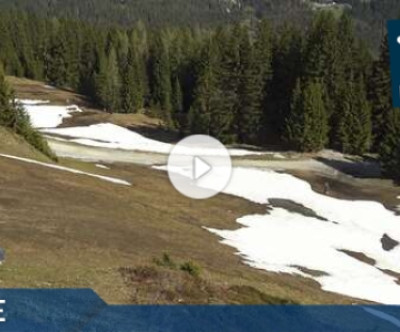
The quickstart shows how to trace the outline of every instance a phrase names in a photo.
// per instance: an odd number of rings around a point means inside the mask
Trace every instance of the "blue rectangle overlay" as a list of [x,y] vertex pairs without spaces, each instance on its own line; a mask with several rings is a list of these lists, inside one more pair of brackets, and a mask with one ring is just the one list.
[[2,311],[0,316],[6,320],[0,322],[0,332],[189,332],[394,332],[400,331],[400,306],[304,306],[298,305],[276,306],[235,306],[219,305],[199,306],[177,305],[155,306],[122,306],[108,305],[90,289],[60,289],[46,290],[0,289],[0,299],[4,301],[0,306]]
[[390,53],[390,60],[392,88],[393,103],[393,107],[400,107],[400,20],[392,20],[388,22],[388,37]]

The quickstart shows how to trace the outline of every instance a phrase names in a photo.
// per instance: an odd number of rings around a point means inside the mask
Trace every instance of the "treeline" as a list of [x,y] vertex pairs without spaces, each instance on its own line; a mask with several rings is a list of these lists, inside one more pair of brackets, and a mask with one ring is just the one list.
[[[82,0],[0,0],[0,11],[14,9],[36,14],[46,18],[66,18],[104,25],[119,25],[130,27],[140,21],[149,27],[180,26],[193,27],[197,26],[206,27],[229,23],[240,22],[247,20],[268,19],[273,26],[280,25],[284,21],[289,21],[301,28],[306,26],[313,11],[312,2],[324,2],[319,0],[219,0]],[[400,13],[400,2],[396,0],[337,0],[336,3],[349,5],[345,8],[355,20],[356,31],[358,36],[368,42],[369,46],[373,48],[375,55],[379,46],[386,20],[397,18]],[[335,7],[334,11],[340,11],[339,7]]]
[[193,26],[197,25],[204,26],[232,22],[243,17],[243,13],[240,6],[241,2],[228,0],[83,0],[34,0],[0,0],[0,8],[3,10],[15,9],[37,14],[45,18],[55,17],[79,20],[97,24],[117,25],[132,25],[140,21],[144,22],[147,26],[158,27],[167,25],[182,26]]
[[107,111],[126,113],[142,112],[147,109],[162,117],[169,126],[178,130],[184,135],[195,133],[209,134],[226,143],[273,145],[301,151],[317,151],[326,147],[353,154],[363,154],[367,152],[380,152],[387,173],[393,175],[399,174],[400,153],[399,148],[400,127],[397,114],[391,107],[389,64],[387,44],[384,40],[380,59],[374,62],[364,43],[356,38],[351,18],[347,14],[338,18],[329,12],[321,12],[314,17],[305,33],[288,23],[278,30],[272,30],[266,21],[250,24],[235,24],[214,29],[168,28],[150,30],[140,23],[131,29],[111,28],[87,25],[81,22],[55,19],[46,20],[23,14],[0,14],[0,58],[8,74],[46,80],[55,85],[74,89],[90,97]]

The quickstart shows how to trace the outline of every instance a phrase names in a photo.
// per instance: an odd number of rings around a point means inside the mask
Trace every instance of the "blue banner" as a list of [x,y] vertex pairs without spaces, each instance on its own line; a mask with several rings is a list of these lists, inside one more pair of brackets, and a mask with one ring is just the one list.
[[393,107],[400,107],[400,20],[392,20],[388,22],[388,36],[390,52],[390,58],[392,89],[393,103]]
[[302,306],[298,305],[278,306],[229,306],[221,305],[199,306],[176,305],[156,306],[118,306],[108,305],[91,290],[86,289],[25,290],[10,289],[0,291],[0,332],[370,332],[389,332],[400,331],[400,306]]

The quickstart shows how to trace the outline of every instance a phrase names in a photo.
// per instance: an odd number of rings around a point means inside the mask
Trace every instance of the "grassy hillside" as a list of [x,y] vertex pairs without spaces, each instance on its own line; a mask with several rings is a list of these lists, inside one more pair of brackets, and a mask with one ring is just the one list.
[[[242,298],[245,303],[260,303],[260,299],[276,302],[289,301],[307,303],[348,303],[353,300],[338,295],[322,292],[316,282],[303,278],[260,271],[246,266],[231,248],[219,243],[217,237],[204,230],[203,226],[227,229],[237,227],[236,218],[251,213],[263,212],[266,208],[241,199],[222,195],[206,201],[194,201],[183,197],[172,188],[166,174],[144,167],[128,165],[111,165],[111,170],[100,170],[91,164],[62,160],[63,164],[88,171],[128,180],[132,183],[131,187],[117,185],[88,177],[5,159],[0,157],[0,182],[2,186],[0,200],[2,231],[0,235],[0,242],[7,254],[6,262],[0,266],[0,282],[3,287],[91,287],[111,303],[153,303],[159,301],[152,296],[161,290],[156,285],[171,289],[173,298],[159,297],[160,303],[177,301],[175,276],[186,279],[188,274],[174,270],[168,271],[153,262],[167,252],[178,262],[192,261],[201,268],[200,280],[187,279],[189,290],[199,283],[209,290],[202,292],[188,292],[185,303],[205,303],[209,297],[213,303],[240,302],[237,298]],[[226,296],[224,290],[232,291],[243,286],[252,287],[240,291],[237,297]],[[145,278],[136,272],[144,267],[154,272]],[[149,294],[147,301],[143,294]]]
[[49,158],[41,153],[29,144],[22,138],[6,128],[0,126],[0,153],[5,154],[9,154],[20,157],[31,158],[37,160],[50,162]]

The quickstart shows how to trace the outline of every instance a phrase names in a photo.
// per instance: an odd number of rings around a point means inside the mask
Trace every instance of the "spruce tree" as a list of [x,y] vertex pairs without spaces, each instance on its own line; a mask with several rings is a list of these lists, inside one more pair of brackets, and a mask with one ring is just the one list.
[[327,141],[327,117],[324,100],[324,95],[323,84],[319,81],[313,80],[303,83],[299,79],[293,94],[291,109],[288,119],[287,117],[285,138],[290,148],[305,152],[311,152],[323,149]]
[[384,127],[385,129],[383,134],[381,143],[379,147],[379,151],[383,175],[390,177],[397,181],[400,181],[400,109],[390,109],[388,113],[386,113],[386,118],[384,122]]
[[271,143],[280,142],[282,136],[285,130],[285,122],[287,117],[290,112],[291,104],[291,95],[295,88],[296,82],[302,73],[303,67],[303,39],[300,32],[292,26],[285,25],[273,39],[272,60],[272,68],[273,74],[268,95],[268,99],[263,101],[264,109],[264,139]]
[[217,31],[215,39],[218,46],[219,58],[219,64],[216,68],[219,88],[222,96],[219,103],[219,110],[213,114],[212,129],[213,134],[224,143],[231,143],[237,141],[237,129],[235,121],[239,107],[240,107],[239,98],[240,72],[240,36],[242,32],[240,25],[236,25],[232,28],[224,28]]
[[350,81],[345,85],[341,95],[342,100],[341,105],[342,108],[338,122],[337,136],[335,142],[335,146],[342,152],[350,154],[357,154],[361,155],[369,150],[371,142],[371,113],[369,101],[367,101],[365,85],[361,77],[357,82]]
[[122,95],[122,108],[125,113],[129,113],[138,112],[143,106],[143,90],[142,83],[140,79],[140,74],[137,56],[131,47],[128,52],[125,68],[123,72]]
[[256,51],[250,40],[250,36],[249,31],[245,28],[243,28],[240,43],[240,61],[239,84],[238,90],[239,100],[239,106],[237,112],[237,122],[238,140],[240,143],[255,144],[258,142],[259,134],[261,126],[261,111],[262,93],[265,87],[267,72],[269,69],[267,64],[260,68],[259,63],[256,62]]
[[171,98],[172,89],[171,82],[171,72],[169,54],[167,46],[163,36],[157,36],[155,39],[151,54],[151,63],[150,67],[151,73],[151,79],[150,83],[151,87],[151,96],[152,104],[160,109],[162,118],[166,121],[168,125],[172,126],[171,107],[172,109]]
[[108,57],[101,54],[100,61],[100,67],[99,72],[96,77],[96,89],[97,99],[100,105],[110,112],[118,112],[120,105],[120,91],[121,85],[118,66],[117,58],[115,50],[112,48]]
[[197,74],[194,95],[194,100],[188,115],[188,127],[189,133],[196,134],[204,134],[213,136],[219,138],[220,131],[218,126],[214,124],[220,125],[215,120],[217,114],[220,110],[219,107],[222,96],[219,86],[219,82],[217,78],[218,73],[217,70],[219,63],[219,58],[218,49],[215,40],[210,38],[203,50],[199,58],[196,70],[197,70]]
[[60,27],[53,27],[54,29],[51,36],[49,45],[47,50],[46,69],[46,76],[50,83],[56,86],[62,87],[66,85],[68,81],[68,65],[67,61],[68,47],[66,39],[64,34],[59,34]]
[[377,151],[379,148],[384,138],[383,136],[386,126],[385,122],[387,119],[387,114],[391,112],[392,106],[391,86],[390,65],[390,60],[388,40],[386,35],[381,46],[380,58],[374,62],[372,69],[372,73],[369,79],[369,100],[371,101],[372,111],[373,135],[373,150]]

